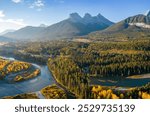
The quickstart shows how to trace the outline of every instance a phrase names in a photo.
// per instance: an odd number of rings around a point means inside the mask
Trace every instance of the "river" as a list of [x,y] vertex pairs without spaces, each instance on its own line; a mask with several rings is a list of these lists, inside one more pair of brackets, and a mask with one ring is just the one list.
[[[13,95],[25,93],[36,92],[47,86],[55,83],[54,79],[53,79],[52,75],[48,69],[48,67],[46,66],[41,66],[33,63],[33,65],[34,65],[39,68],[40,68],[41,72],[41,74],[35,78],[21,82],[15,83],[8,83],[4,80],[0,80],[0,98],[4,97],[5,96],[13,96]],[[3,57],[3,58],[11,60],[15,60],[16,59],[12,58]]]
[[[0,98],[4,97],[5,96],[12,96],[18,94],[34,92],[38,92],[43,88],[47,86],[55,83],[56,84],[64,90],[66,91],[67,95],[69,95],[69,98],[74,98],[72,94],[73,93],[71,93],[55,81],[51,74],[46,65],[44,66],[39,65],[32,63],[33,65],[37,67],[41,70],[41,74],[35,78],[21,82],[15,83],[9,83],[4,80],[0,80]],[[104,79],[90,78],[90,84],[93,85],[111,86],[116,86],[117,88],[117,90],[125,90],[131,87],[139,87],[144,85],[150,82],[150,74],[146,75],[141,75],[141,78],[137,78],[131,79],[133,78],[128,78],[121,80],[117,81],[106,79]],[[12,58],[3,57],[3,58],[11,60],[15,60],[16,59]]]
[[140,74],[142,75],[138,75],[138,78],[134,78],[130,77],[122,78],[123,79],[119,78],[121,79],[113,78],[114,79],[108,78],[90,78],[90,84],[93,85],[93,84],[96,85],[108,86],[112,87],[110,86],[114,86],[118,87],[118,89],[119,91],[121,87],[123,89],[121,90],[135,87],[140,87],[145,85],[149,83],[150,81],[150,74]]

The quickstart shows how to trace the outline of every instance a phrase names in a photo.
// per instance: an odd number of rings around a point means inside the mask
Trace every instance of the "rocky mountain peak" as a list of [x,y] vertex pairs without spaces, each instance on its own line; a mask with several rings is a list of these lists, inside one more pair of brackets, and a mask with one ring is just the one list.
[[40,24],[39,27],[48,27],[44,24]]
[[92,18],[91,14],[87,13],[84,15],[84,18]]
[[80,23],[87,24],[103,24],[110,25],[114,23],[111,22],[99,13],[97,16],[91,16],[91,14],[87,13],[83,16],[85,17],[81,17],[78,13],[73,13],[71,14],[70,15],[69,21],[70,20],[72,22]]
[[96,16],[99,17],[103,17],[100,13]]
[[71,12],[70,17],[69,19],[74,22],[79,22],[83,19],[82,18],[78,13],[72,13]]

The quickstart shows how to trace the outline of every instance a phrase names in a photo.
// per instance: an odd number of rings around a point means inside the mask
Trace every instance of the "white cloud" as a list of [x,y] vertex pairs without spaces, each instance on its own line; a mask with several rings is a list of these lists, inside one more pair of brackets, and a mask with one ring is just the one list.
[[0,32],[2,32],[8,29],[15,29],[15,30],[23,27],[27,25],[25,24],[23,19],[9,19],[5,18],[5,15],[3,11],[1,9],[0,11]]
[[23,1],[21,0],[12,0],[12,2],[17,3],[19,3]]
[[25,24],[23,19],[8,19],[4,21],[10,23],[11,23],[22,26],[23,26],[27,25]]
[[43,0],[35,0],[34,3],[31,4],[29,8],[36,8],[38,10],[36,11],[41,11],[43,9],[41,8],[45,6],[45,5]]
[[4,12],[0,10],[0,18],[5,17],[5,16]]
[[44,2],[41,0],[37,0],[36,2],[35,0],[35,4],[34,2],[35,6],[39,7],[43,7],[44,6]]
[[2,32],[9,29],[13,29],[16,30],[26,26],[26,25],[23,20],[24,19],[0,19],[0,25],[1,29],[0,27],[0,32]]

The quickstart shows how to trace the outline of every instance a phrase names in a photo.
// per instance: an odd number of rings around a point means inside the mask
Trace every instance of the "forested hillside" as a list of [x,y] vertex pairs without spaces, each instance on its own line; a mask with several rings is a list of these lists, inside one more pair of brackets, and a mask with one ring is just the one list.
[[61,83],[60,84],[68,89],[73,93],[79,98],[87,98],[88,81],[87,75],[84,73],[82,71],[74,61],[68,56],[62,56],[58,57],[54,59],[49,59],[48,62],[48,66],[53,75],[57,82]]
[[[85,96],[89,98],[149,98],[149,93],[144,86],[142,90],[142,88],[138,88],[131,90],[127,90],[124,94],[120,91],[118,91],[110,87],[108,88],[102,87],[100,90],[99,87],[100,86],[91,88],[90,86],[87,87],[89,80],[89,78],[103,78],[115,80],[125,79],[129,76],[131,76],[143,74],[150,73],[150,41],[148,40],[133,40],[135,41],[121,42],[107,42],[101,43],[103,42],[87,43],[71,43],[70,42],[69,47],[65,47],[61,49],[59,55],[58,54],[49,59],[48,64],[52,73],[55,76],[56,80],[66,87],[71,91],[76,93],[76,95],[84,95],[82,90],[86,91],[86,95]],[[147,88],[149,89],[149,85],[145,87]],[[138,92],[141,90],[141,93]],[[136,94],[136,96],[133,95]]]

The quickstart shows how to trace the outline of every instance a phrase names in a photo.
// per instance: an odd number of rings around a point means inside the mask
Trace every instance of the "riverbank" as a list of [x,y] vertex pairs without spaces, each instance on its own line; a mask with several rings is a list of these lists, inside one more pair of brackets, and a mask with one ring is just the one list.
[[76,99],[76,95],[68,90],[67,90],[65,86],[60,83],[54,74],[52,70],[50,70],[49,66],[48,68],[51,73],[56,85],[65,91],[66,95],[67,95],[67,99]]
[[125,78],[119,79],[113,78],[115,79],[107,78],[95,78],[91,77],[90,80],[90,85],[96,85],[107,86],[109,87],[114,86],[120,88],[125,88],[123,89],[128,88],[140,87],[145,85],[149,83],[150,81],[150,74],[141,74],[143,75],[138,75],[130,76]]
[[135,75],[127,77],[127,78],[132,79],[145,79],[150,78],[150,74],[143,74],[139,75]]
[[[55,83],[56,83],[56,85],[66,93],[68,99],[75,99],[76,97],[64,87],[62,86],[64,85],[59,84],[57,80],[55,79],[57,78],[53,78],[53,77],[47,66],[41,66],[37,64],[33,63],[32,64],[33,66],[39,68],[41,70],[41,74],[36,78],[34,79],[26,80],[25,82],[21,82],[16,84],[12,83],[8,83],[10,84],[1,81],[2,85],[3,85],[3,89],[5,92],[3,93],[2,94],[2,90],[0,90],[0,96],[0,97],[11,96],[19,96],[20,98],[20,95],[28,95],[28,93],[36,94],[37,97],[41,99],[42,99],[46,98],[42,95],[41,90],[46,87],[47,87],[52,84]],[[9,60],[13,60],[13,61],[17,59],[11,57],[10,58],[6,57],[2,57]],[[6,88],[9,88],[11,86],[12,91],[11,90],[11,94],[10,91]],[[46,78],[44,77],[48,77],[49,74],[50,78]],[[2,88],[1,84],[0,86],[0,89]],[[6,91],[7,91],[7,94],[4,94]],[[35,96],[31,95],[31,97],[33,96],[35,99]],[[44,83],[42,82],[43,79]],[[15,92],[12,92],[13,90]],[[24,89],[23,87],[24,84]],[[30,89],[28,88],[31,87]],[[41,80],[41,84],[40,83]],[[48,83],[49,82],[51,83]],[[43,86],[42,84],[43,83]],[[25,85],[26,84],[28,85]]]
[[29,79],[35,78],[40,74],[40,70],[39,68],[35,66],[30,63],[20,61],[12,59],[11,57],[10,59],[3,57],[1,57],[0,60],[0,68],[1,66],[0,70],[1,74],[0,72],[0,78],[1,76],[3,80],[4,79],[10,83],[21,82],[21,81],[25,81]]
[[[7,96],[13,96],[19,94],[30,93],[39,91],[43,88],[50,85],[55,83],[53,78],[46,65],[42,66],[44,65],[40,65],[33,63],[32,64],[32,65],[36,65],[41,71],[40,75],[39,75],[35,78],[21,82],[17,83],[8,83],[4,80],[0,80],[0,98]],[[12,59],[14,60],[16,59],[13,59],[11,56],[11,60]],[[8,58],[9,60],[9,57],[7,57]]]

